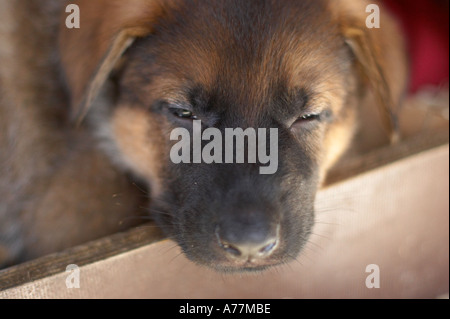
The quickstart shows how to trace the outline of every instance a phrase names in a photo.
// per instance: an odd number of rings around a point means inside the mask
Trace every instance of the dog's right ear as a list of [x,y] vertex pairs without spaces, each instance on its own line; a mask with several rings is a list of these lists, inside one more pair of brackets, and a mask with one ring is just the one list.
[[145,0],[78,0],[77,4],[80,9],[80,28],[67,29],[63,18],[59,40],[61,59],[71,96],[72,114],[74,119],[79,123],[85,116],[96,97],[125,51],[131,46],[135,39],[146,36],[152,33],[156,21],[168,14],[169,8],[175,1]]
[[365,24],[368,15],[367,8],[373,1],[337,0],[330,0],[330,5],[340,26],[342,35],[355,58],[359,73],[364,82],[371,90],[375,98],[384,125],[392,142],[399,139],[399,129],[397,121],[397,114],[407,87],[407,79],[408,75],[407,58],[405,52],[405,44],[400,30],[395,21],[385,9],[380,4],[381,27],[371,29]]

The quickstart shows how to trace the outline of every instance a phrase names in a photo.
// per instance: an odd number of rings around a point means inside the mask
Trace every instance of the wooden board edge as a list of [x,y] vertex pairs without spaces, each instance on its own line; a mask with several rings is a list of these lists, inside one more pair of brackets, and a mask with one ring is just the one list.
[[[118,255],[143,246],[156,243],[165,239],[161,232],[153,224],[147,224],[122,233],[116,234],[69,249],[62,252],[53,254],[9,268],[0,271],[0,291],[15,287],[66,271],[67,265],[74,264],[82,266],[107,258]],[[342,166],[345,174],[332,174],[327,181],[327,187],[353,177],[357,175],[423,152],[441,147],[449,143],[449,133],[444,131],[437,134],[426,135],[406,141],[401,144],[381,149],[368,154],[360,158],[351,159]]]

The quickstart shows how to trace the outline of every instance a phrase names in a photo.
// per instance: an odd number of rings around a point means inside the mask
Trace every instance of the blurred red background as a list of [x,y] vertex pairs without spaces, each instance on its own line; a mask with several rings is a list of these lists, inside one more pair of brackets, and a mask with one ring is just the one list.
[[421,88],[428,85],[444,85],[448,83],[449,73],[449,0],[383,0],[386,4],[397,17],[402,26],[408,42],[411,64],[411,74],[410,91],[415,92]]

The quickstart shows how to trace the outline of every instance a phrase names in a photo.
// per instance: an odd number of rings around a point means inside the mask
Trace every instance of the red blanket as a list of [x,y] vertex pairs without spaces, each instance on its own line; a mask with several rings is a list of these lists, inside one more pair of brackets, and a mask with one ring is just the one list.
[[408,41],[411,63],[411,76],[410,89],[413,93],[425,85],[439,85],[448,83],[449,71],[449,0],[385,0],[386,4],[398,18],[403,28]]

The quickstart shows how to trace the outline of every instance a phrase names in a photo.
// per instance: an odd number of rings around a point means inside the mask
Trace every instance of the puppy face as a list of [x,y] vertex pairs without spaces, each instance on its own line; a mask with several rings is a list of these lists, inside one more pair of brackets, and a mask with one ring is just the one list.
[[[66,67],[69,82],[74,88],[74,103],[91,104],[90,120],[99,130],[112,160],[144,179],[148,184],[152,195],[151,210],[155,219],[166,233],[178,243],[189,258],[196,262],[222,271],[259,270],[294,259],[310,235],[314,222],[314,204],[315,194],[327,170],[346,149],[354,132],[356,112],[365,87],[354,53],[335,14],[335,9],[325,1],[184,1],[159,3],[146,10],[139,10],[139,26],[121,26],[115,30],[127,29],[139,34],[113,38],[99,67],[87,78],[79,71]],[[171,131],[181,127],[193,134],[194,120],[201,120],[201,130],[216,128],[225,135],[226,128],[277,129],[278,166],[274,174],[262,175],[257,164],[194,163],[174,164],[169,154],[176,141],[170,141]],[[66,35],[62,43],[64,64],[71,63],[70,58],[82,58],[66,50],[70,38]],[[85,11],[93,10],[91,3],[85,2]],[[90,49],[102,50],[93,44]],[[83,91],[84,98],[76,95]],[[112,5],[104,2],[107,9]]]

